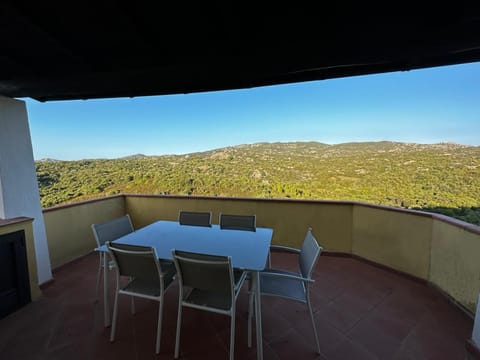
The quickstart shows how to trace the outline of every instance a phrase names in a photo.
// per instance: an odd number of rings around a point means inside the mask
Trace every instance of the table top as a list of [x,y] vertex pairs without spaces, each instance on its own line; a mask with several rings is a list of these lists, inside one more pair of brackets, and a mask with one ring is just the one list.
[[[210,227],[181,225],[176,221],[158,221],[119,238],[115,242],[124,244],[148,246],[154,247],[160,259],[172,260],[172,249],[216,255],[231,256],[233,268],[260,271],[264,269],[268,254],[273,233],[273,229],[257,227],[256,231],[248,231],[220,229],[219,225],[214,225]],[[106,251],[106,245],[95,250]]]

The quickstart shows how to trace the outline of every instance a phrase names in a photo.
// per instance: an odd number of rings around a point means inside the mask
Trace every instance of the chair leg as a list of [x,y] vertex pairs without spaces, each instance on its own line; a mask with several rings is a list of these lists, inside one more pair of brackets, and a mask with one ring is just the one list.
[[312,325],[315,339],[316,345],[316,350],[319,355],[320,353],[320,348],[317,331],[314,319],[313,311],[311,305],[311,304],[308,292],[307,295],[307,303],[309,310]]
[[103,258],[104,255],[101,251],[99,254],[99,264],[97,276],[96,289],[95,302],[98,302],[99,291],[100,285],[100,281],[102,276],[102,272]]
[[177,323],[176,336],[175,352],[174,357],[176,359],[180,358],[179,357],[180,336],[182,317],[182,304],[180,299],[178,309]]
[[156,348],[156,354],[159,354],[160,352],[161,336],[162,327],[163,309],[163,304],[164,300],[163,299],[163,295],[162,295],[159,302],[159,310],[157,328]]
[[235,303],[232,307],[231,314],[231,320],[230,339],[230,360],[234,360],[234,354],[235,334],[235,317],[236,313],[235,308]]
[[249,290],[249,297],[248,316],[248,347],[251,348],[252,346],[252,323],[254,307],[254,294],[250,288]]
[[135,305],[134,297],[132,295],[131,300],[131,311],[132,315],[135,315],[136,312]]
[[114,304],[113,317],[112,321],[111,330],[110,341],[113,342],[115,337],[116,325],[117,321],[118,305],[119,293],[117,287],[115,294],[115,300]]

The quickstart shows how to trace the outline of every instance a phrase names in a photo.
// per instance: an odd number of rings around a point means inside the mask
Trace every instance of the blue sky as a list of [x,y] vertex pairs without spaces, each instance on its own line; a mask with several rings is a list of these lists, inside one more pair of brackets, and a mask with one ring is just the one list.
[[111,99],[40,102],[26,98],[34,155],[34,159],[50,158],[73,160],[89,158],[113,158],[140,153],[147,155],[182,154],[230,146],[260,142],[316,141],[329,144],[383,140],[422,143],[426,144],[450,141],[467,145],[480,145],[480,63],[390,73],[229,91],[174,95]]

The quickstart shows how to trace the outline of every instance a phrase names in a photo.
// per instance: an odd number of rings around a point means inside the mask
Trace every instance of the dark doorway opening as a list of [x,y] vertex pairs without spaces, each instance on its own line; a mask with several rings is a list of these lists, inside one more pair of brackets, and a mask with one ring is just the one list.
[[0,236],[0,319],[3,318],[27,304],[31,301],[27,256],[25,242],[25,235],[23,230],[1,235]]

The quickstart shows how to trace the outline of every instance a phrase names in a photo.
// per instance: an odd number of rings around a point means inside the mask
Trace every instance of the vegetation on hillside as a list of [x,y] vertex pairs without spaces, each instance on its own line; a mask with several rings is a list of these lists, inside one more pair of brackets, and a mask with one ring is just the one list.
[[298,142],[294,143],[259,143],[218,149],[206,152],[183,155],[147,156],[137,155],[125,158],[72,161],[37,161],[36,166],[42,206],[47,207],[90,198],[122,193],[171,194],[271,198],[349,200],[442,213],[475,224],[480,224],[480,148],[449,143],[429,145],[391,142],[351,143],[329,145],[313,142]]

